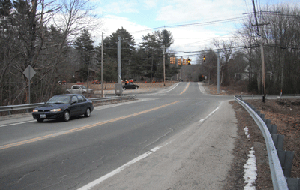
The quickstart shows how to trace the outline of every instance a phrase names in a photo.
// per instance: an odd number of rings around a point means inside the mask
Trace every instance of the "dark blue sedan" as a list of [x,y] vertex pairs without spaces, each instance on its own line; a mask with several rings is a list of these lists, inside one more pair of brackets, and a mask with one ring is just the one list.
[[76,116],[83,115],[87,117],[89,117],[94,109],[94,107],[91,100],[86,99],[83,95],[77,94],[67,94],[65,95],[56,95],[51,98],[43,105],[34,109],[32,113],[34,119],[37,119],[38,122],[43,122],[44,119],[61,119],[66,122],[69,121],[72,116]]

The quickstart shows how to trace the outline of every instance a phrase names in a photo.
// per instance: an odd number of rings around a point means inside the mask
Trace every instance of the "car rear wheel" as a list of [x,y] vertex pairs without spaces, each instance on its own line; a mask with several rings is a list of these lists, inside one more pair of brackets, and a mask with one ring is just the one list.
[[63,117],[63,121],[68,122],[70,119],[70,113],[68,111],[64,111]]
[[84,115],[86,116],[84,117],[90,117],[91,113],[91,112],[90,108],[86,108],[88,109],[86,110]]
[[43,122],[44,119],[37,119],[37,122]]

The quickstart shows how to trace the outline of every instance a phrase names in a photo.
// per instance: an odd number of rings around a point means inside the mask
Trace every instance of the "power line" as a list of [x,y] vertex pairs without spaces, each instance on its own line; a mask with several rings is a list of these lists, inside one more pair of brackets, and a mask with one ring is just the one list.
[[199,26],[203,26],[207,25],[216,24],[222,22],[227,23],[225,22],[230,22],[236,20],[242,19],[246,17],[244,16],[238,16],[240,17],[236,17],[225,19],[220,19],[211,21],[203,22],[199,22],[183,24],[176,25],[170,26],[172,25],[168,26],[162,26],[150,29],[147,29],[134,32],[132,33],[138,33],[152,30],[156,30],[168,28],[177,28],[182,27]]

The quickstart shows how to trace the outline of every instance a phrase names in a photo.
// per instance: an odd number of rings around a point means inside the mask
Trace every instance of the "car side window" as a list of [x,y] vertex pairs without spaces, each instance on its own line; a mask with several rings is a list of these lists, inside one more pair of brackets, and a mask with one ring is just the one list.
[[73,96],[71,102],[73,102],[71,103],[76,102],[77,104],[78,100],[77,96]]
[[83,102],[83,99],[81,95],[76,96],[78,97],[78,102]]
[[79,95],[82,97],[82,101],[85,102],[86,100],[85,96],[83,95]]

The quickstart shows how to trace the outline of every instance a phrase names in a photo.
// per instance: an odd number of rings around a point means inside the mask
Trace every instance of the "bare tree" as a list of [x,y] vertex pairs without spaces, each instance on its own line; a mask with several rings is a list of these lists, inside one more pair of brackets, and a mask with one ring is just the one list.
[[[80,32],[82,28],[88,27],[86,24],[88,19],[94,18],[87,13],[92,9],[88,7],[88,1],[82,0],[58,1],[47,1],[47,2],[35,0],[31,1],[15,0],[12,12],[12,5],[8,11],[3,12],[12,14],[0,15],[1,25],[0,33],[1,37],[0,41],[2,53],[0,57],[1,61],[0,76],[0,100],[2,105],[9,103],[25,103],[28,99],[26,79],[22,73],[29,64],[35,69],[36,73],[32,80],[32,91],[31,98],[37,101],[45,100],[54,93],[61,93],[57,84],[58,79],[66,75],[68,68],[75,68],[69,65],[74,64],[76,56],[69,56],[73,52],[72,42],[73,36]],[[64,21],[57,25],[58,20]],[[3,20],[8,20],[4,25]]]
[[257,12],[256,16],[250,14],[244,25],[243,29],[238,32],[239,37],[241,38],[248,52],[247,55],[250,65],[249,82],[258,81],[258,87],[260,86],[261,66],[261,52],[258,44],[263,44],[266,67],[266,89],[267,93],[278,94],[282,88],[285,93],[299,93],[300,84],[299,83],[300,79],[298,73],[300,68],[299,57],[299,34],[300,36],[299,27],[299,17],[300,13],[298,7],[292,7],[288,5],[276,5],[271,7],[269,6],[264,7],[263,10]]

